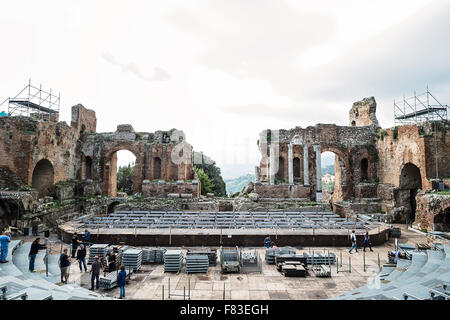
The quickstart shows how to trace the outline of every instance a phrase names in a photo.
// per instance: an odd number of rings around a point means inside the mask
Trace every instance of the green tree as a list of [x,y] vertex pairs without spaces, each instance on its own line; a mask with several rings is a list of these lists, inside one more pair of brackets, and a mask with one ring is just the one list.
[[117,173],[117,190],[121,192],[125,192],[129,195],[132,195],[133,189],[133,172],[134,166],[129,165],[127,166],[123,166],[119,167],[119,169]]
[[216,196],[223,197],[227,197],[226,187],[225,183],[221,175],[221,171],[214,161],[208,157],[200,153],[194,151],[196,159],[202,159],[198,163],[194,163],[194,168],[198,168],[203,170],[209,178],[213,184],[211,192]]
[[203,195],[207,195],[205,194],[213,192],[214,185],[210,178],[208,176],[204,171],[204,170],[200,168],[194,167],[194,169],[200,181],[201,185],[201,194]]

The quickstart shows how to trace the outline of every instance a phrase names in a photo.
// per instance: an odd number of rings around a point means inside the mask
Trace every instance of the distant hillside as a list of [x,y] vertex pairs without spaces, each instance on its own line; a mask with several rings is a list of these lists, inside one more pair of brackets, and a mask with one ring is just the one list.
[[330,165],[320,168],[322,169],[322,175],[326,174],[327,173],[332,174],[330,175],[334,175],[335,171],[334,170],[334,164]]
[[224,181],[226,186],[226,190],[227,194],[239,192],[250,182],[254,182],[255,178],[253,174],[248,174],[232,179],[225,179]]

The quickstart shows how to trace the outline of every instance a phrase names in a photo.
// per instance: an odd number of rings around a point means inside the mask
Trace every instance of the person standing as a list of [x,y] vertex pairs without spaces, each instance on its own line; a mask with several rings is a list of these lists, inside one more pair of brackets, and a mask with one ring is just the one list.
[[264,247],[266,248],[270,248],[271,246],[272,241],[271,240],[269,236],[267,236],[264,240]]
[[90,237],[90,233],[87,228],[86,230],[85,228],[85,232],[83,236],[83,243],[86,247],[87,246],[89,245]]
[[72,258],[75,258],[77,249],[80,242],[80,239],[79,241],[78,236],[76,232],[75,232],[72,237]]
[[108,254],[107,259],[108,257],[108,271],[111,272],[116,270],[116,254],[112,251]]
[[61,282],[67,284],[69,276],[70,266],[71,257],[69,256],[68,255],[68,250],[69,249],[65,248],[60,256],[59,263],[60,268],[61,272]]
[[100,272],[102,268],[102,265],[100,261],[98,256],[95,256],[92,264],[90,274],[91,272],[91,286],[90,290],[94,290],[94,280],[96,280],[96,289],[100,288],[99,287],[99,278]]
[[366,233],[364,236],[363,247],[363,249],[364,253],[367,246],[369,247],[371,252],[373,252],[371,245],[370,235],[369,234],[367,230]]
[[87,272],[86,259],[86,249],[84,245],[82,244],[80,244],[80,247],[77,252],[77,256],[76,258],[79,262],[80,273],[81,271],[82,273],[82,264],[83,264],[85,271],[86,272]]
[[6,263],[9,261],[5,259],[7,259],[9,244],[11,241],[10,231],[5,231],[0,237],[0,263]]
[[29,254],[29,271],[32,272],[36,272],[34,269],[34,267],[36,256],[39,250],[46,248],[46,245],[40,244],[40,238],[38,237],[32,242]]
[[35,217],[32,221],[31,223],[32,227],[32,236],[38,236],[38,231],[40,220],[40,218],[39,217]]
[[357,246],[357,241],[356,237],[355,230],[352,230],[352,233],[350,237],[351,243],[351,247],[349,251],[350,255],[351,254],[353,249],[355,249],[355,252],[358,253]]
[[117,285],[118,285],[120,290],[120,294],[119,299],[125,298],[125,294],[126,276],[127,276],[124,265],[120,265],[120,270],[117,277]]

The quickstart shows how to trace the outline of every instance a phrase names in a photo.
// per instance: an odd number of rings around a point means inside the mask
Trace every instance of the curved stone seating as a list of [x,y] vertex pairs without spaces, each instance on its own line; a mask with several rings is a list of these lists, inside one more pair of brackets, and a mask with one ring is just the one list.
[[407,260],[399,260],[396,269],[391,272],[388,276],[383,275],[389,270],[382,269],[378,276],[381,281],[381,285],[370,288],[366,285],[336,297],[331,300],[343,300],[347,299],[352,300],[380,300],[388,300],[393,299],[397,300],[410,299],[430,299],[430,290],[436,294],[443,293],[448,295],[443,288],[443,284],[449,284],[450,280],[450,246],[444,245],[444,250],[428,250],[426,252],[413,252],[410,264]]
[[49,255],[49,277],[46,276],[46,268],[44,258],[46,254],[46,250],[40,250],[36,257],[35,266],[36,272],[30,272],[28,268],[29,264],[28,254],[31,246],[31,242],[26,242],[22,244],[20,240],[10,244],[11,257],[8,255],[9,262],[0,266],[0,286],[6,286],[7,290],[7,297],[16,297],[18,300],[21,293],[27,293],[27,300],[35,300],[52,299],[56,300],[89,299],[107,299],[107,298],[83,288],[75,284],[69,284],[60,286],[55,283],[59,281],[59,268],[58,263],[59,255]]

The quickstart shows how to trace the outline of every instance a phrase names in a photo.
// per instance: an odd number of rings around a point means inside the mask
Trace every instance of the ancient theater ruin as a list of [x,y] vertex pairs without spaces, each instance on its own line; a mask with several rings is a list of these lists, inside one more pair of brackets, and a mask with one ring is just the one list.
[[[136,132],[131,124],[117,124],[116,132],[98,133],[96,112],[79,104],[72,107],[70,125],[59,119],[59,97],[30,84],[18,95],[5,101],[9,112],[0,115],[0,228],[13,231],[13,239],[7,251],[9,259],[0,265],[0,286],[2,299],[114,299],[117,295],[117,270],[123,264],[131,277],[127,284],[127,296],[133,299],[244,299],[261,300],[284,299],[390,299],[448,297],[447,289],[450,248],[450,132],[446,105],[436,104],[408,111],[404,108],[395,114],[396,126],[383,130],[376,117],[377,105],[373,96],[354,103],[349,112],[348,125],[320,124],[303,128],[263,130],[256,139],[261,156],[260,164],[255,167],[255,182],[251,182],[238,193],[226,197],[202,188],[212,181],[223,181],[215,162],[192,149],[181,130]],[[59,256],[63,249],[73,249],[74,260],[80,242],[88,247],[86,262],[91,266],[97,255],[104,266],[99,288],[88,291],[91,276],[77,263],[71,264],[71,280],[67,286],[60,279]],[[129,194],[118,191],[118,153],[121,149],[131,152],[136,158],[131,175],[132,190]],[[334,175],[328,174],[326,181],[335,183],[332,191],[323,189],[321,154],[325,152],[334,152]],[[48,247],[37,253],[34,273],[29,264],[32,234],[43,234]],[[401,277],[419,281],[423,281],[416,288]],[[364,285],[371,280],[381,283],[379,287]],[[358,255],[352,253],[353,248],[360,249]]]
[[[332,206],[334,212],[348,217],[359,213],[382,213],[393,222],[404,222],[415,223],[418,228],[432,231],[434,215],[440,225],[436,228],[446,228],[446,200],[438,201],[434,214],[427,213],[425,218],[424,210],[417,210],[430,195],[426,192],[436,189],[444,190],[450,186],[450,133],[446,119],[446,114],[438,120],[406,125],[399,125],[389,129],[381,129],[376,116],[376,100],[372,97],[354,103],[349,113],[349,125],[319,124],[305,128],[298,127],[288,130],[265,130],[260,133],[258,144],[262,156],[260,164],[255,170],[256,181],[253,192],[262,198],[304,198],[315,201],[327,200]],[[321,153],[328,151],[335,154],[335,169],[334,192],[330,194],[323,194],[321,184]],[[438,194],[432,196],[440,198]]]

